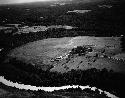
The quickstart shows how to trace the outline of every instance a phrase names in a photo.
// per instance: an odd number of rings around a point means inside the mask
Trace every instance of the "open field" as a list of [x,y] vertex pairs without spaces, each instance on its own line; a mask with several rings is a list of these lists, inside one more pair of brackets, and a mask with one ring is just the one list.
[[[125,72],[125,63],[124,59],[120,59],[120,55],[119,58],[119,59],[112,58],[116,55],[123,52],[121,48],[121,38],[119,37],[99,37],[77,36],[79,37],[74,37],[56,38],[52,38],[38,41],[32,42],[17,48],[12,50],[8,55],[9,58],[15,58],[19,60],[21,60],[27,63],[31,63],[31,64],[40,66],[44,64],[45,65],[53,65],[53,67],[51,70],[51,71],[64,72],[70,71],[72,69],[82,69],[84,70],[94,68],[101,69],[106,68],[110,70],[112,69],[113,70],[117,72]],[[51,62],[52,59],[69,53],[69,50],[70,52],[72,48],[79,46],[89,46],[93,47],[93,51],[83,56],[78,56],[76,55],[68,61],[65,59],[61,60],[57,62]],[[96,57],[95,56],[96,54],[100,56]],[[103,54],[102,51],[105,50],[105,51]],[[108,56],[106,57],[102,56],[104,55]],[[122,55],[124,55],[123,53]]]

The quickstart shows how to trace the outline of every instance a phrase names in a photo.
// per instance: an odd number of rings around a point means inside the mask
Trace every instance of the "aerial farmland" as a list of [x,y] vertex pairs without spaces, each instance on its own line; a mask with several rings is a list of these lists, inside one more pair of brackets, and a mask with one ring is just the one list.
[[86,98],[125,98],[123,90],[125,85],[125,26],[125,10],[125,2],[120,0],[54,0],[37,0],[37,2],[34,0],[20,0],[20,2],[8,0],[0,2],[0,98],[6,97],[9,98],[13,97],[20,98],[34,97],[47,98]]

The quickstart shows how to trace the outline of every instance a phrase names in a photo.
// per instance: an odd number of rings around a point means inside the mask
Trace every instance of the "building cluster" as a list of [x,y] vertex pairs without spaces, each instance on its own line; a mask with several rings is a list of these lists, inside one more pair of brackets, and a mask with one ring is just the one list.
[[99,8],[112,8],[112,5],[98,5]]
[[6,34],[8,33],[12,33],[13,32],[15,28],[13,27],[8,27],[0,26],[0,33],[1,31]]
[[64,25],[65,26],[61,25],[54,25],[50,26],[30,26],[32,27],[26,26],[18,28],[18,33],[17,31],[18,34],[25,33],[33,32],[36,33],[34,32],[46,31],[50,29],[57,29],[61,28],[69,30],[75,28],[75,27]]
[[95,49],[94,51],[94,47],[90,46],[78,46],[76,47],[71,49],[69,52],[56,57],[53,59],[52,58],[52,62],[56,61],[60,61],[66,59],[68,59],[69,61],[69,59],[74,57],[75,56],[84,56],[89,57],[104,58],[115,59],[119,60],[123,59],[121,60],[125,60],[125,52],[124,54],[120,54],[116,56],[111,57],[107,55],[106,56],[105,49],[103,49],[99,52],[98,50],[98,53]]
[[55,3],[50,5],[51,7],[58,6],[63,6],[68,4],[72,4],[70,3],[66,2],[68,3],[64,2],[57,2]]
[[23,26],[25,27],[20,27],[18,28],[18,32],[16,32],[16,34],[27,33],[32,32],[36,33],[34,32],[46,31],[47,30],[46,26],[33,26],[31,27],[27,26]]
[[125,53],[120,53],[111,57],[113,59],[125,61]]
[[75,10],[71,11],[66,12],[68,13],[86,13],[92,11],[90,10]]
[[21,27],[21,24],[5,24],[4,26],[0,26],[0,31],[3,31],[5,34],[14,32],[14,30],[15,32],[20,25]]
[[0,31],[3,30],[5,31],[3,32],[10,33],[14,30],[12,29],[17,29],[17,32],[13,33],[15,34],[19,34],[26,33],[35,32],[33,33],[37,32],[50,30],[55,29],[60,29],[60,28],[68,30],[75,28],[77,27],[75,27],[64,25],[58,25],[44,26],[38,25],[40,26],[21,26],[21,24],[8,24],[4,26],[0,26]]
[[74,56],[75,55],[81,56],[86,54],[87,53],[94,51],[92,49],[92,47],[87,47],[81,46],[77,46],[77,47],[72,49],[72,50],[67,53],[66,53],[63,55],[57,57],[51,60],[54,61],[60,61],[60,60],[69,58]]

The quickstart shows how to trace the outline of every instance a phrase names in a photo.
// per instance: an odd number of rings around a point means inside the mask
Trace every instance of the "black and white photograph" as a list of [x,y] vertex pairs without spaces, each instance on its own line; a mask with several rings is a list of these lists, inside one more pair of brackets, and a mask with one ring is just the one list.
[[0,0],[0,98],[125,98],[125,0]]

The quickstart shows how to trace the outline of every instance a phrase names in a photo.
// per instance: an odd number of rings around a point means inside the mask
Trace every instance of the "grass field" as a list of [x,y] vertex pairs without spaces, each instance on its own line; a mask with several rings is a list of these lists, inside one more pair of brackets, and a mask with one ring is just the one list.
[[[44,65],[50,64],[54,66],[51,70],[51,71],[66,72],[71,70],[72,69],[81,69],[85,70],[87,69],[94,68],[101,69],[106,68],[110,70],[112,69],[113,70],[119,72],[119,71],[124,72],[125,72],[125,66],[124,68],[125,62],[125,61],[121,59],[116,59],[112,57],[123,52],[121,48],[121,38],[119,37],[93,37],[83,36],[79,36],[77,37],[71,37],[57,38],[53,38],[42,40],[37,41],[33,42],[27,44],[12,50],[8,56],[10,58],[16,58],[20,60],[27,62],[25,63],[30,63],[36,65],[41,65],[46,64]],[[73,57],[68,63],[66,60],[62,60],[58,62],[51,62],[51,59],[65,54],[67,53],[73,48],[77,46],[85,46],[89,45],[93,47],[94,49],[93,54],[92,56],[91,54],[93,53],[86,54],[85,56],[77,56]],[[95,54],[101,55],[99,57],[95,57],[93,55]],[[101,53],[101,49],[102,50],[105,49],[105,53]],[[101,56],[105,54],[108,57],[106,58]]]

